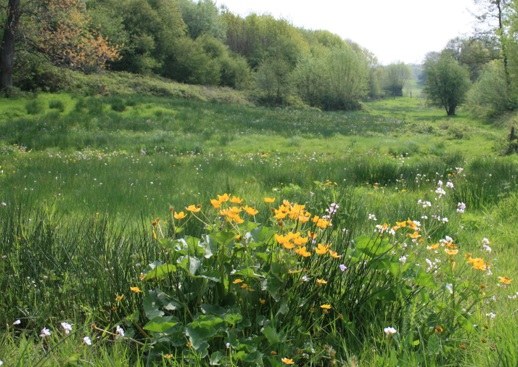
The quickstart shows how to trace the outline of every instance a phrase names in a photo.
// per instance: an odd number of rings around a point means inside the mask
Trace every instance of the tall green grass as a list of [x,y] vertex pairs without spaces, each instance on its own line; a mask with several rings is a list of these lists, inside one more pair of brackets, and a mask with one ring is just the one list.
[[[0,106],[0,221],[1,287],[7,290],[0,301],[0,325],[4,325],[0,359],[9,364],[19,360],[19,365],[59,365],[68,363],[119,364],[145,364],[148,356],[130,339],[139,335],[130,334],[123,340],[113,338],[114,327],[122,322],[137,331],[145,313],[139,298],[129,290],[138,283],[140,274],[162,254],[152,236],[152,220],[168,223],[172,211],[184,211],[189,204],[202,204],[204,211],[214,195],[226,192],[241,196],[260,210],[256,221],[271,224],[268,206],[261,201],[266,195],[301,203],[319,214],[333,201],[340,206],[335,225],[346,230],[339,246],[372,234],[375,225],[414,218],[432,229],[430,240],[453,236],[462,250],[481,256],[481,238],[488,237],[493,248],[495,276],[518,277],[514,255],[518,161],[515,156],[501,157],[499,145],[507,131],[462,116],[452,119],[443,118],[442,111],[426,108],[417,98],[368,103],[363,111],[348,113],[324,113],[317,111],[277,110],[203,101],[129,95],[78,97],[62,94],[8,100]],[[270,339],[296,344],[289,333],[301,333],[308,341],[307,348],[318,346],[307,365],[319,365],[339,353],[341,363],[368,365],[513,365],[517,357],[512,344],[516,319],[513,282],[495,302],[490,299],[475,317],[480,328],[468,338],[463,335],[445,350],[439,340],[432,346],[409,331],[428,313],[419,311],[421,299],[405,305],[401,325],[406,334],[398,349],[382,338],[366,339],[364,348],[349,329],[321,328],[328,331],[316,340],[302,320],[289,322],[287,328],[266,331]],[[58,348],[50,350],[38,335],[43,326],[59,325],[64,320],[82,329],[61,343],[61,334],[54,335]],[[208,228],[191,219],[179,235],[203,236]],[[456,186],[439,202],[435,202],[437,182],[452,179]],[[82,335],[98,336],[102,341],[88,357],[81,342]],[[393,316],[392,311],[378,316],[373,310],[371,316],[362,314],[366,324],[363,336],[380,332],[367,320]],[[162,359],[162,365],[203,365],[207,361]],[[466,214],[455,213],[458,201],[467,204]],[[418,206],[418,200],[431,200],[433,209]],[[342,332],[348,335],[339,345],[333,338]],[[485,314],[493,310],[498,317],[492,321]],[[431,216],[438,215],[449,220],[440,223]],[[278,365],[279,358],[270,357],[270,365]],[[105,332],[90,330],[92,322]],[[117,296],[124,296],[124,302],[115,301]],[[482,284],[493,289],[495,284]]]

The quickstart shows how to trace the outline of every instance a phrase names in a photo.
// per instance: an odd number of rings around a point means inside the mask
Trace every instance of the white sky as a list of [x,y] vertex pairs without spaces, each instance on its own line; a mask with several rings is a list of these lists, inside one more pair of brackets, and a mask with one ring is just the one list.
[[305,0],[215,0],[217,6],[224,5],[233,13],[244,17],[250,13],[267,14],[290,21],[296,27],[327,30],[353,41],[372,52],[383,65],[400,61],[407,63],[421,63],[428,52],[442,50],[450,39],[460,36],[471,34],[474,27],[473,12],[473,0]]

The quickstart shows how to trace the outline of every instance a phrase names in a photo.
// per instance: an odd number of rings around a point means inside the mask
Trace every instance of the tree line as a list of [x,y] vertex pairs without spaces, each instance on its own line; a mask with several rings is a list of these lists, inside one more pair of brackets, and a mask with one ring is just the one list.
[[212,0],[191,1],[187,0],[0,0],[0,20],[2,40],[0,51],[1,81],[0,88],[4,90],[15,87],[27,90],[58,90],[63,87],[62,75],[58,68],[67,68],[93,73],[106,69],[142,74],[154,74],[184,83],[223,86],[249,91],[258,102],[271,105],[302,103],[324,109],[345,109],[358,108],[360,99],[402,94],[403,83],[410,77],[410,69],[402,63],[384,67],[379,65],[374,55],[359,45],[326,31],[297,28],[285,20],[266,15],[253,14],[243,18],[232,13],[227,8],[218,8]]
[[[241,17],[224,8],[219,8],[210,0],[0,0],[0,89],[7,91],[14,87],[24,90],[59,90],[67,87],[62,68],[94,73],[107,69],[142,74],[152,74],[185,83],[228,87],[248,91],[257,102],[268,105],[284,105],[303,104],[327,110],[358,108],[363,99],[402,95],[404,86],[414,76],[409,66],[401,63],[382,66],[371,52],[357,44],[324,30],[309,30],[296,27],[285,20],[258,14]],[[449,116],[455,114],[457,106],[467,100],[474,110],[491,115],[514,109],[517,104],[518,50],[516,39],[518,0],[475,0],[480,6],[479,17],[484,29],[471,36],[450,41],[442,52],[429,54],[425,60],[420,80],[430,101],[444,108]]]

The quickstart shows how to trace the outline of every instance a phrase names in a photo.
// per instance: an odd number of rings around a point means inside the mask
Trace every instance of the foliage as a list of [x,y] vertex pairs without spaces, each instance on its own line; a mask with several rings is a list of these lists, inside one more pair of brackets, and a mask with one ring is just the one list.
[[349,110],[358,108],[360,99],[366,95],[368,86],[368,69],[365,57],[348,46],[330,50],[322,55],[305,57],[295,69],[293,78],[298,95],[309,105],[328,110],[344,109]]
[[512,109],[512,103],[506,83],[503,66],[501,61],[493,61],[485,66],[479,78],[470,90],[467,96],[467,103],[468,107],[472,113],[479,116],[494,117]]
[[224,21],[215,3],[211,0],[203,0],[195,2],[188,0],[181,0],[179,3],[182,18],[187,27],[187,30],[191,38],[195,39],[200,36],[205,35],[213,37],[220,40],[224,40],[226,36],[226,30]]
[[88,15],[82,1],[76,0],[57,1],[53,0],[42,0],[31,5],[35,7],[35,14],[28,17],[25,21],[25,31],[36,45],[36,50],[46,55],[54,65],[89,71],[102,69],[106,63],[115,60],[119,57],[118,49],[110,44],[102,34],[96,34],[90,27],[91,20]]
[[470,86],[469,78],[469,74],[452,56],[447,53],[443,53],[437,57],[428,58],[425,63],[426,82],[424,90],[429,101],[433,104],[444,108],[448,116],[455,115],[457,106],[463,102],[466,94]]
[[473,37],[463,38],[458,37],[449,41],[445,49],[446,50],[452,53],[455,58],[460,64],[465,66],[469,69],[470,75],[470,79],[473,83],[478,79],[482,72],[485,65],[491,61],[500,59],[500,48],[498,42],[494,37],[486,36],[471,36]]
[[254,75],[255,87],[257,99],[261,104],[272,105],[281,105],[286,104],[290,95],[292,90],[290,76],[291,69],[288,63],[283,60],[278,60],[274,58],[270,58],[263,61],[258,68]]
[[403,96],[403,89],[406,83],[410,80],[412,74],[409,67],[403,63],[397,63],[388,65],[383,68],[383,89],[391,96]]
[[276,59],[287,64],[291,69],[295,66],[298,60],[308,49],[307,43],[300,31],[284,20],[278,20],[270,16],[265,15],[261,16],[253,14],[248,16],[244,19],[227,12],[224,16],[227,28],[227,43],[231,50],[245,57],[252,68],[255,69],[259,67],[262,62],[268,59]]
[[115,69],[139,73],[159,72],[163,66],[163,62],[174,53],[174,46],[176,41],[185,36],[185,25],[182,19],[176,1],[125,0],[119,2],[115,5],[118,13],[124,15],[122,22],[129,41],[122,49],[120,60],[112,65]]

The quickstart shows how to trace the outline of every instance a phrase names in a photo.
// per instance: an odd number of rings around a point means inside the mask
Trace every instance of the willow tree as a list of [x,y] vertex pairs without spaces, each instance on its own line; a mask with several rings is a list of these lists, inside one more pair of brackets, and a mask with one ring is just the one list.
[[434,105],[444,108],[448,116],[452,116],[456,114],[456,109],[464,100],[470,86],[469,74],[468,70],[460,65],[450,53],[444,51],[444,53],[430,57],[425,61],[424,68],[426,79],[424,90],[428,100]]
[[369,87],[369,68],[368,61],[364,54],[350,46],[345,42],[339,47],[330,49],[322,48],[319,53],[305,57],[299,62],[292,75],[297,94],[307,104],[327,110],[352,110],[360,107],[360,100],[367,95]]

